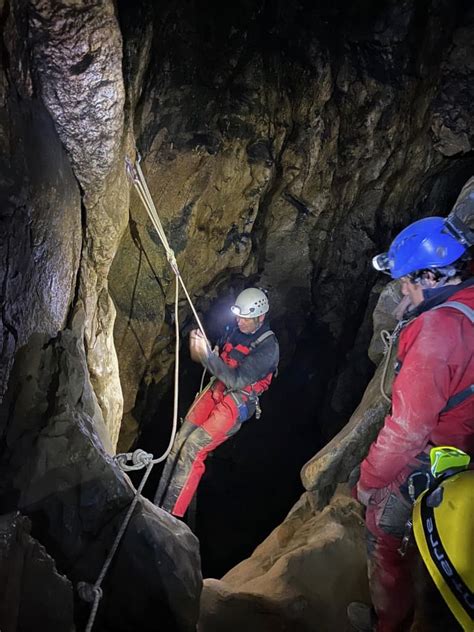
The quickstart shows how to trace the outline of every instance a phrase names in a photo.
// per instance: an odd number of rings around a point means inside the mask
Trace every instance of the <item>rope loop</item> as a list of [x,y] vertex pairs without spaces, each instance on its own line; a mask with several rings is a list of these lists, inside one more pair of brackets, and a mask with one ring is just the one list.
[[[153,460],[153,455],[141,449],[137,449],[132,453],[122,453],[115,455],[114,459],[122,470],[126,472],[131,471],[135,471],[147,467]],[[128,461],[132,461],[132,465],[128,465]]]
[[103,592],[101,588],[87,582],[82,581],[77,584],[77,591],[81,599],[89,603],[93,603],[96,599],[100,600],[103,596]]
[[166,253],[167,255],[167,259],[174,273],[178,276],[180,274],[174,251],[171,249]]
[[117,454],[113,457],[115,461],[123,471],[127,471],[127,462],[132,459],[132,453],[120,453],[118,454]]
[[383,345],[383,354],[385,357],[389,350],[391,345],[392,335],[389,331],[385,330],[381,330],[380,335]]

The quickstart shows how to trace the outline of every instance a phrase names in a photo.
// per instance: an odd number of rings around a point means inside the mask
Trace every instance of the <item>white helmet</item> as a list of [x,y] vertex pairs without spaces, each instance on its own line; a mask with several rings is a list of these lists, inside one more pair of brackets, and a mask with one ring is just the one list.
[[268,312],[269,308],[269,302],[265,292],[257,288],[247,288],[238,295],[235,304],[230,308],[234,315],[243,318],[255,318]]

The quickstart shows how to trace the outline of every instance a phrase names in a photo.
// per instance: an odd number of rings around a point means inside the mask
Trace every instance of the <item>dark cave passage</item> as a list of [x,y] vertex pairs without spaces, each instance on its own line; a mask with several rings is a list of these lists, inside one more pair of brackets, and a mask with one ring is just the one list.
[[[269,390],[262,397],[262,418],[246,421],[239,432],[210,454],[206,462],[206,470],[191,508],[185,519],[199,538],[204,577],[220,577],[250,554],[283,519],[304,491],[300,477],[301,467],[344,426],[360,401],[363,393],[374,372],[374,366],[367,354],[372,335],[372,314],[384,282],[375,284],[375,275],[371,274],[366,281],[365,297],[354,313],[347,309],[341,339],[335,339],[318,316],[318,299],[309,311],[304,328],[296,340],[292,339],[291,310],[283,322],[270,318],[270,322],[278,337],[288,341],[292,356],[285,355],[285,344],[281,350],[280,369]],[[466,180],[474,173],[474,157],[469,155],[458,159],[447,160],[444,169],[427,176],[419,191],[418,202],[413,211],[414,218],[433,214],[433,209],[449,210]],[[166,449],[172,427],[160,421],[172,419],[173,389],[146,387],[137,400],[136,418],[144,420],[134,446],[159,455]],[[183,328],[184,339],[181,347],[180,416],[184,415],[199,389],[203,368],[190,361],[186,334],[191,326],[188,321]],[[226,325],[233,323],[230,307],[234,298],[225,282],[221,280],[222,296],[210,304],[203,321],[212,341],[216,341]],[[159,464],[145,487],[145,495],[152,501],[162,470]],[[381,226],[380,243],[387,243],[387,229]],[[241,282],[234,282],[235,295],[242,289]],[[134,483],[139,485],[140,475],[133,475]],[[332,292],[329,284],[325,292]]]
[[[262,415],[259,420],[254,418],[243,424],[240,431],[212,453],[206,461],[206,471],[199,487],[194,508],[193,527],[200,543],[204,576],[219,577],[251,553],[258,543],[280,522],[303,491],[299,473],[303,464],[322,446],[320,432],[308,393],[310,376],[314,369],[311,364],[313,352],[307,341],[301,341],[301,350],[296,350],[300,362],[289,366],[283,359],[282,366],[268,391],[261,397]],[[156,419],[172,419],[172,388],[157,400],[153,401],[153,392],[147,394],[146,404],[141,413],[146,421],[134,447],[140,447],[157,455],[166,449],[171,426],[165,426]],[[183,417],[199,388],[203,368],[190,361],[186,338],[181,352],[180,413]],[[152,500],[163,467],[157,465],[145,488],[145,495]],[[206,320],[210,332],[217,332],[212,307]],[[220,303],[217,307],[220,317],[224,307]],[[140,475],[135,475],[136,484],[140,479]],[[278,336],[278,327],[273,328]]]

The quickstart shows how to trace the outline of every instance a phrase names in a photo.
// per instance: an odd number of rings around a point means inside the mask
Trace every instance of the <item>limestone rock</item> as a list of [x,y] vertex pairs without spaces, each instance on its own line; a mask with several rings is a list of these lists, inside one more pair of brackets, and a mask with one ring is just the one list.
[[113,336],[115,309],[108,291],[107,275],[128,218],[128,187],[124,167],[124,157],[131,144],[131,139],[124,134],[124,114],[125,92],[122,71],[122,41],[114,3],[110,1],[75,3],[38,0],[33,3],[28,17],[35,73],[42,99],[51,115],[59,135],[69,155],[74,172],[82,188],[85,211],[85,227],[78,298],[86,313],[86,350],[91,378],[114,449],[118,439],[123,403]]
[[41,628],[53,632],[74,632],[73,607],[73,587],[69,580],[57,572],[54,562],[43,547],[30,535],[31,527],[30,521],[26,517],[14,513],[0,516],[0,626],[3,632],[33,632]]
[[[3,289],[1,326],[0,396],[4,389],[15,349],[23,344],[33,332],[43,332],[53,335],[63,327],[74,295],[80,252],[81,233],[79,193],[66,158],[61,148],[48,115],[38,102],[25,103],[20,109],[13,101],[10,122],[17,140],[8,173],[3,172],[3,178],[7,177],[8,197],[1,210],[3,228],[0,235],[0,276]],[[42,161],[42,169],[38,169],[38,154]]]
[[[105,442],[108,436],[89,381],[85,355],[82,344],[84,323],[75,318],[76,331],[64,330],[55,340],[36,335],[18,354],[0,418],[2,478],[0,482],[1,503],[8,508],[16,506],[31,519],[35,536],[54,558],[59,568],[73,582],[96,580],[134,494],[130,482],[106,451],[97,430],[103,428],[102,438]],[[118,631],[139,627],[143,630],[155,630],[158,619],[167,630],[191,631],[195,627],[201,583],[198,541],[184,524],[142,499],[138,504],[112,566],[103,584],[104,596],[97,616],[102,625]],[[88,616],[89,606],[84,605],[78,610],[82,618]]]
[[471,177],[465,184],[459,195],[453,208],[456,214],[462,221],[466,222],[469,227],[474,230],[474,177]]
[[380,384],[383,366],[380,365],[365,392],[361,402],[346,426],[302,468],[301,476],[304,486],[311,494],[313,501],[318,508],[324,507],[333,493],[337,483],[347,481],[350,473],[363,459],[381,427],[390,405],[383,399],[380,390]]
[[348,422],[303,468],[301,474],[304,487],[311,492],[310,498],[317,508],[323,507],[332,495],[337,484],[347,480],[351,472],[365,456],[372,442],[376,437],[389,410],[389,404],[382,394],[382,378],[384,392],[390,398],[395,366],[398,339],[393,342],[388,359],[384,354],[384,347],[379,333],[384,329],[392,333],[398,321],[394,314],[399,307],[402,296],[398,282],[394,281],[388,283],[381,292],[373,313],[373,334],[369,349],[369,354],[372,360],[379,365],[363,396],[362,400]]
[[[435,109],[433,114],[432,129],[434,137],[436,150],[448,157],[465,154],[472,151],[474,140],[472,129],[474,115],[472,78],[474,74],[474,46],[472,36],[472,30],[474,26],[474,11],[471,5],[454,33],[452,46],[448,49],[441,67],[441,74],[440,89],[435,102]],[[465,85],[464,89],[460,91],[456,88],[461,84]]]
[[346,606],[353,600],[367,600],[367,589],[364,532],[360,506],[353,500],[340,493],[322,512],[313,512],[307,497],[303,497],[288,516],[255,551],[252,556],[233,569],[220,580],[205,579],[201,605],[200,632],[236,632],[243,629],[253,632],[308,632],[316,630],[323,632],[347,629]]
[[123,123],[124,89],[121,67],[122,43],[113,3],[109,0],[88,0],[80,4],[65,1],[33,0],[29,16],[29,24],[35,67],[41,89],[41,96],[54,121],[61,139],[71,158],[73,168],[82,187],[89,196],[100,190],[115,160],[121,142]]
[[373,324],[373,332],[368,351],[369,358],[377,365],[381,362],[384,356],[385,345],[382,339],[382,331],[386,331],[392,333],[401,317],[397,317],[396,313],[402,299],[400,285],[398,281],[392,281],[387,283],[381,292],[372,316]]

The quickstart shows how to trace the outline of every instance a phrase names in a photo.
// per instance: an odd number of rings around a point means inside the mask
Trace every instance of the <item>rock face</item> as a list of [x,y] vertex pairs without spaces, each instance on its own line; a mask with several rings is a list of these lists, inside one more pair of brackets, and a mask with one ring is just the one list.
[[[369,261],[407,221],[436,212],[445,213],[473,169],[473,8],[464,0],[320,2],[171,2],[0,0],[0,399],[5,395],[1,431],[0,493],[7,511],[19,510],[31,520],[33,536],[70,581],[95,580],[134,490],[111,459],[122,427],[122,447],[128,447],[150,419],[163,435],[170,372],[173,362],[173,277],[153,228],[134,193],[131,199],[123,161],[140,149],[143,170],[189,290],[200,311],[226,309],[243,286],[262,284],[270,289],[273,325],[280,339],[283,359],[279,381],[264,401],[264,420],[243,430],[210,462],[201,522],[203,551],[218,551],[245,532],[245,552],[229,546],[241,560],[262,536],[240,528],[245,502],[248,530],[259,524],[267,533],[300,493],[299,468],[342,427],[354,409],[374,369],[365,354],[371,337],[370,318],[380,291]],[[158,620],[167,629],[193,630],[201,584],[196,540],[183,525],[141,499],[106,583],[98,624],[109,630],[154,629]],[[277,537],[286,541],[281,551],[269,545],[270,554],[295,563],[284,533],[293,530],[297,551],[308,544],[321,561],[328,551],[353,552],[360,572],[359,544],[352,549],[342,533],[357,533],[350,502],[339,499],[325,514],[322,508],[374,437],[387,407],[377,392],[380,368],[349,425],[303,468],[304,502]],[[264,561],[288,600],[278,605],[261,581],[254,592],[272,617],[253,623],[277,630],[274,615],[302,630],[316,614],[327,626],[340,624],[339,613],[320,607],[297,583],[293,566],[287,578]],[[233,591],[251,581],[243,572],[209,596],[216,609],[235,600]],[[331,537],[319,544],[303,530],[325,524]],[[181,334],[193,326],[189,308],[181,298]],[[75,623],[82,628],[89,608],[76,602]],[[380,344],[371,344],[371,359],[380,361]],[[382,295],[389,305],[397,296],[389,290]],[[319,580],[317,567],[303,575]],[[191,400],[182,396],[182,413]]]
[[[79,581],[95,582],[134,494],[131,484],[105,450],[98,432],[101,428],[102,439],[107,442],[108,434],[90,384],[82,341],[84,323],[75,318],[76,331],[65,330],[55,339],[37,335],[18,354],[7,393],[1,410],[0,435],[2,439],[0,497],[3,508],[17,507],[32,520],[34,535],[54,558],[59,569],[76,585]],[[155,630],[158,618],[167,630],[194,631],[201,585],[199,552],[197,540],[185,525],[141,498],[133,515],[113,564],[103,584],[104,595],[99,609],[98,624],[106,628],[124,632],[138,625],[145,630]],[[89,607],[78,602],[76,615],[82,622],[88,614]],[[42,622],[48,630],[49,617]]]
[[363,522],[358,503],[340,493],[322,512],[313,512],[307,495],[303,495],[300,501],[283,522],[255,551],[252,556],[233,569],[220,580],[206,580],[202,597],[199,629],[203,632],[236,632],[244,628],[250,632],[309,632],[316,629],[325,632],[347,629],[346,612],[347,604],[355,600],[366,601],[368,596],[365,561],[365,548]]
[[[376,297],[368,304],[375,275],[370,270],[370,256],[383,249],[395,231],[415,217],[449,207],[472,168],[471,161],[447,164],[432,132],[443,102],[443,125],[455,135],[454,122],[447,114],[458,112],[456,121],[472,121],[471,105],[457,94],[449,69],[455,65],[462,85],[468,86],[472,57],[466,33],[472,31],[472,19],[462,4],[430,3],[422,8],[414,2],[388,2],[373,12],[368,5],[294,3],[291,7],[239,3],[225,10],[200,4],[197,19],[193,7],[144,4],[136,10],[125,2],[118,4],[125,45],[125,71],[131,105],[135,110],[137,142],[143,157],[143,169],[184,278],[198,306],[204,310],[218,293],[231,296],[243,286],[257,281],[270,289],[273,317],[283,348],[283,364],[302,362],[301,341],[310,339],[315,349],[312,371],[305,392],[327,437],[333,436],[355,408],[373,371],[364,353],[370,339],[370,317]],[[172,275],[151,225],[138,200],[132,197],[130,221],[111,270],[110,283],[117,309],[116,338],[127,419],[134,428],[151,414],[147,392],[163,379],[171,362],[168,350]],[[183,321],[188,324],[189,309],[183,304]]]
[[[0,142],[1,146],[0,169],[0,190],[1,194],[0,217],[0,280],[2,308],[0,318],[0,400],[5,390],[14,355],[18,347],[23,345],[34,331],[53,335],[64,327],[76,288],[82,237],[80,195],[76,180],[48,113],[40,100],[29,95],[29,81],[27,77],[18,78],[15,91],[7,82],[6,68],[0,68]],[[4,40],[12,58],[19,54],[16,27],[11,20],[7,22]]]
[[[245,629],[259,631],[295,630],[303,632],[315,630],[350,630],[346,615],[347,605],[352,601],[369,602],[366,566],[366,557],[362,507],[349,496],[347,485],[341,485],[335,495],[338,483],[346,482],[353,468],[360,463],[381,426],[389,406],[380,393],[380,381],[384,368],[383,353],[378,352],[379,331],[384,328],[392,330],[397,321],[393,314],[400,301],[398,283],[392,281],[380,294],[373,316],[372,356],[381,363],[367,389],[359,406],[345,427],[302,468],[302,482],[307,490],[285,519],[255,551],[252,556],[228,572],[221,581],[206,580],[201,602],[200,627],[204,632]],[[386,391],[390,392],[396,348],[392,348],[387,364]]]
[[74,632],[73,607],[73,587],[66,577],[58,574],[52,559],[41,545],[30,535],[31,525],[28,519],[18,514],[8,514],[0,518],[0,627],[5,632],[12,632],[38,629],[38,623],[47,624],[50,632]]
[[351,472],[367,454],[369,446],[376,437],[389,410],[389,403],[383,395],[382,390],[390,398],[396,358],[397,341],[390,347],[384,347],[380,335],[383,329],[391,333],[394,329],[398,319],[394,315],[402,298],[398,282],[389,282],[381,293],[373,314],[373,334],[369,349],[372,360],[379,365],[374,376],[368,386],[359,405],[344,428],[313,457],[303,468],[301,474],[303,485],[308,490],[311,501],[318,508],[324,507],[330,499],[338,483],[347,481]]

